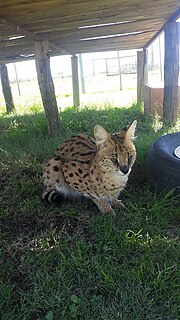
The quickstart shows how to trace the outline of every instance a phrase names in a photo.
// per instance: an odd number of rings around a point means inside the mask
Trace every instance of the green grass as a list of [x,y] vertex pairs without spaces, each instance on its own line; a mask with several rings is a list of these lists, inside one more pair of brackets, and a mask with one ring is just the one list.
[[[73,319],[82,320],[114,320],[118,319],[129,320],[176,320],[180,317],[178,296],[179,290],[178,256],[180,251],[178,239],[179,205],[177,199],[173,199],[171,194],[157,193],[149,184],[145,176],[145,155],[149,144],[159,136],[169,132],[180,130],[180,125],[162,128],[160,120],[156,117],[144,118],[140,104],[127,108],[112,108],[108,105],[100,108],[88,107],[78,110],[71,108],[65,109],[61,114],[63,125],[63,132],[53,138],[48,137],[45,118],[40,105],[33,104],[30,108],[12,115],[1,114],[0,123],[0,204],[1,227],[0,286],[0,311],[2,320],[69,320]],[[138,156],[127,187],[122,196],[127,209],[124,213],[118,212],[115,219],[101,214],[91,201],[83,200],[74,203],[66,202],[61,207],[46,204],[41,201],[42,184],[41,173],[42,163],[50,157],[57,145],[70,135],[76,133],[87,133],[92,135],[93,127],[97,122],[111,132],[119,130],[134,119],[138,120],[136,145]]]

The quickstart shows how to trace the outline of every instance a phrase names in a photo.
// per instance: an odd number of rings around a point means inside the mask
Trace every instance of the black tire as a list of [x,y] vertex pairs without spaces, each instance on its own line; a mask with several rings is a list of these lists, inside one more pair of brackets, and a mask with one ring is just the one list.
[[174,151],[180,144],[180,132],[176,133],[168,134],[159,138],[153,143],[149,147],[146,158],[146,168],[148,180],[160,191],[166,191],[175,188],[175,195],[180,195],[180,159],[174,155]]

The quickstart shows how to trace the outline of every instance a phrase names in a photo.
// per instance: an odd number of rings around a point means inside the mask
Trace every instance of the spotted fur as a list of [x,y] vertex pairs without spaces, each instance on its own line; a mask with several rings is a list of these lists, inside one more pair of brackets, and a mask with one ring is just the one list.
[[124,188],[128,180],[128,176],[135,161],[136,155],[135,147],[133,142],[136,125],[136,119],[130,126],[117,133],[110,136],[102,126],[98,125],[94,126],[94,133],[95,139],[85,135],[81,135],[73,136],[61,144],[56,150],[53,157],[46,163],[43,169],[44,186],[45,186],[42,197],[50,202],[62,197],[72,199],[82,195],[91,199],[98,207],[102,213],[106,213],[115,214],[114,208],[122,208],[123,204],[118,198],[119,194]]

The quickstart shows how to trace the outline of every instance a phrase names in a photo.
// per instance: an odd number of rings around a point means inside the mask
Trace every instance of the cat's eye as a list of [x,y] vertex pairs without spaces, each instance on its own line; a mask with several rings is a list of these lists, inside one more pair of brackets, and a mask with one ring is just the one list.
[[118,165],[118,161],[116,157],[112,157],[114,158],[111,158],[112,163],[116,165]]
[[131,156],[128,157],[128,162],[130,163],[133,158],[132,154]]

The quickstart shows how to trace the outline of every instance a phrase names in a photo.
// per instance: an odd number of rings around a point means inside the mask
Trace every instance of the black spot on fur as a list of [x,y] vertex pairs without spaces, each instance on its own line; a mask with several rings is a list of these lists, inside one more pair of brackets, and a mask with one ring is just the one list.
[[83,173],[82,169],[78,168],[78,171],[81,175]]
[[58,170],[59,172],[59,167],[57,165],[53,167],[53,170],[57,172]]
[[80,154],[78,153],[80,152],[74,152],[76,153],[72,153],[72,157],[73,157]]
[[81,145],[89,149],[90,150],[92,150],[94,152],[92,149],[92,147],[90,147],[88,143],[80,141],[79,141],[75,143],[77,144],[75,145]]
[[93,155],[91,154],[95,153],[94,149],[93,151],[85,152],[86,153],[81,153],[80,156],[84,156]]
[[70,164],[75,167],[76,165],[77,164],[73,162],[73,163]]
[[78,172],[75,172],[75,176],[76,174],[79,178],[79,176]]
[[90,160],[78,160],[79,163],[86,164],[90,164]]
[[75,174],[71,173],[70,172],[69,177],[73,177],[74,175]]

